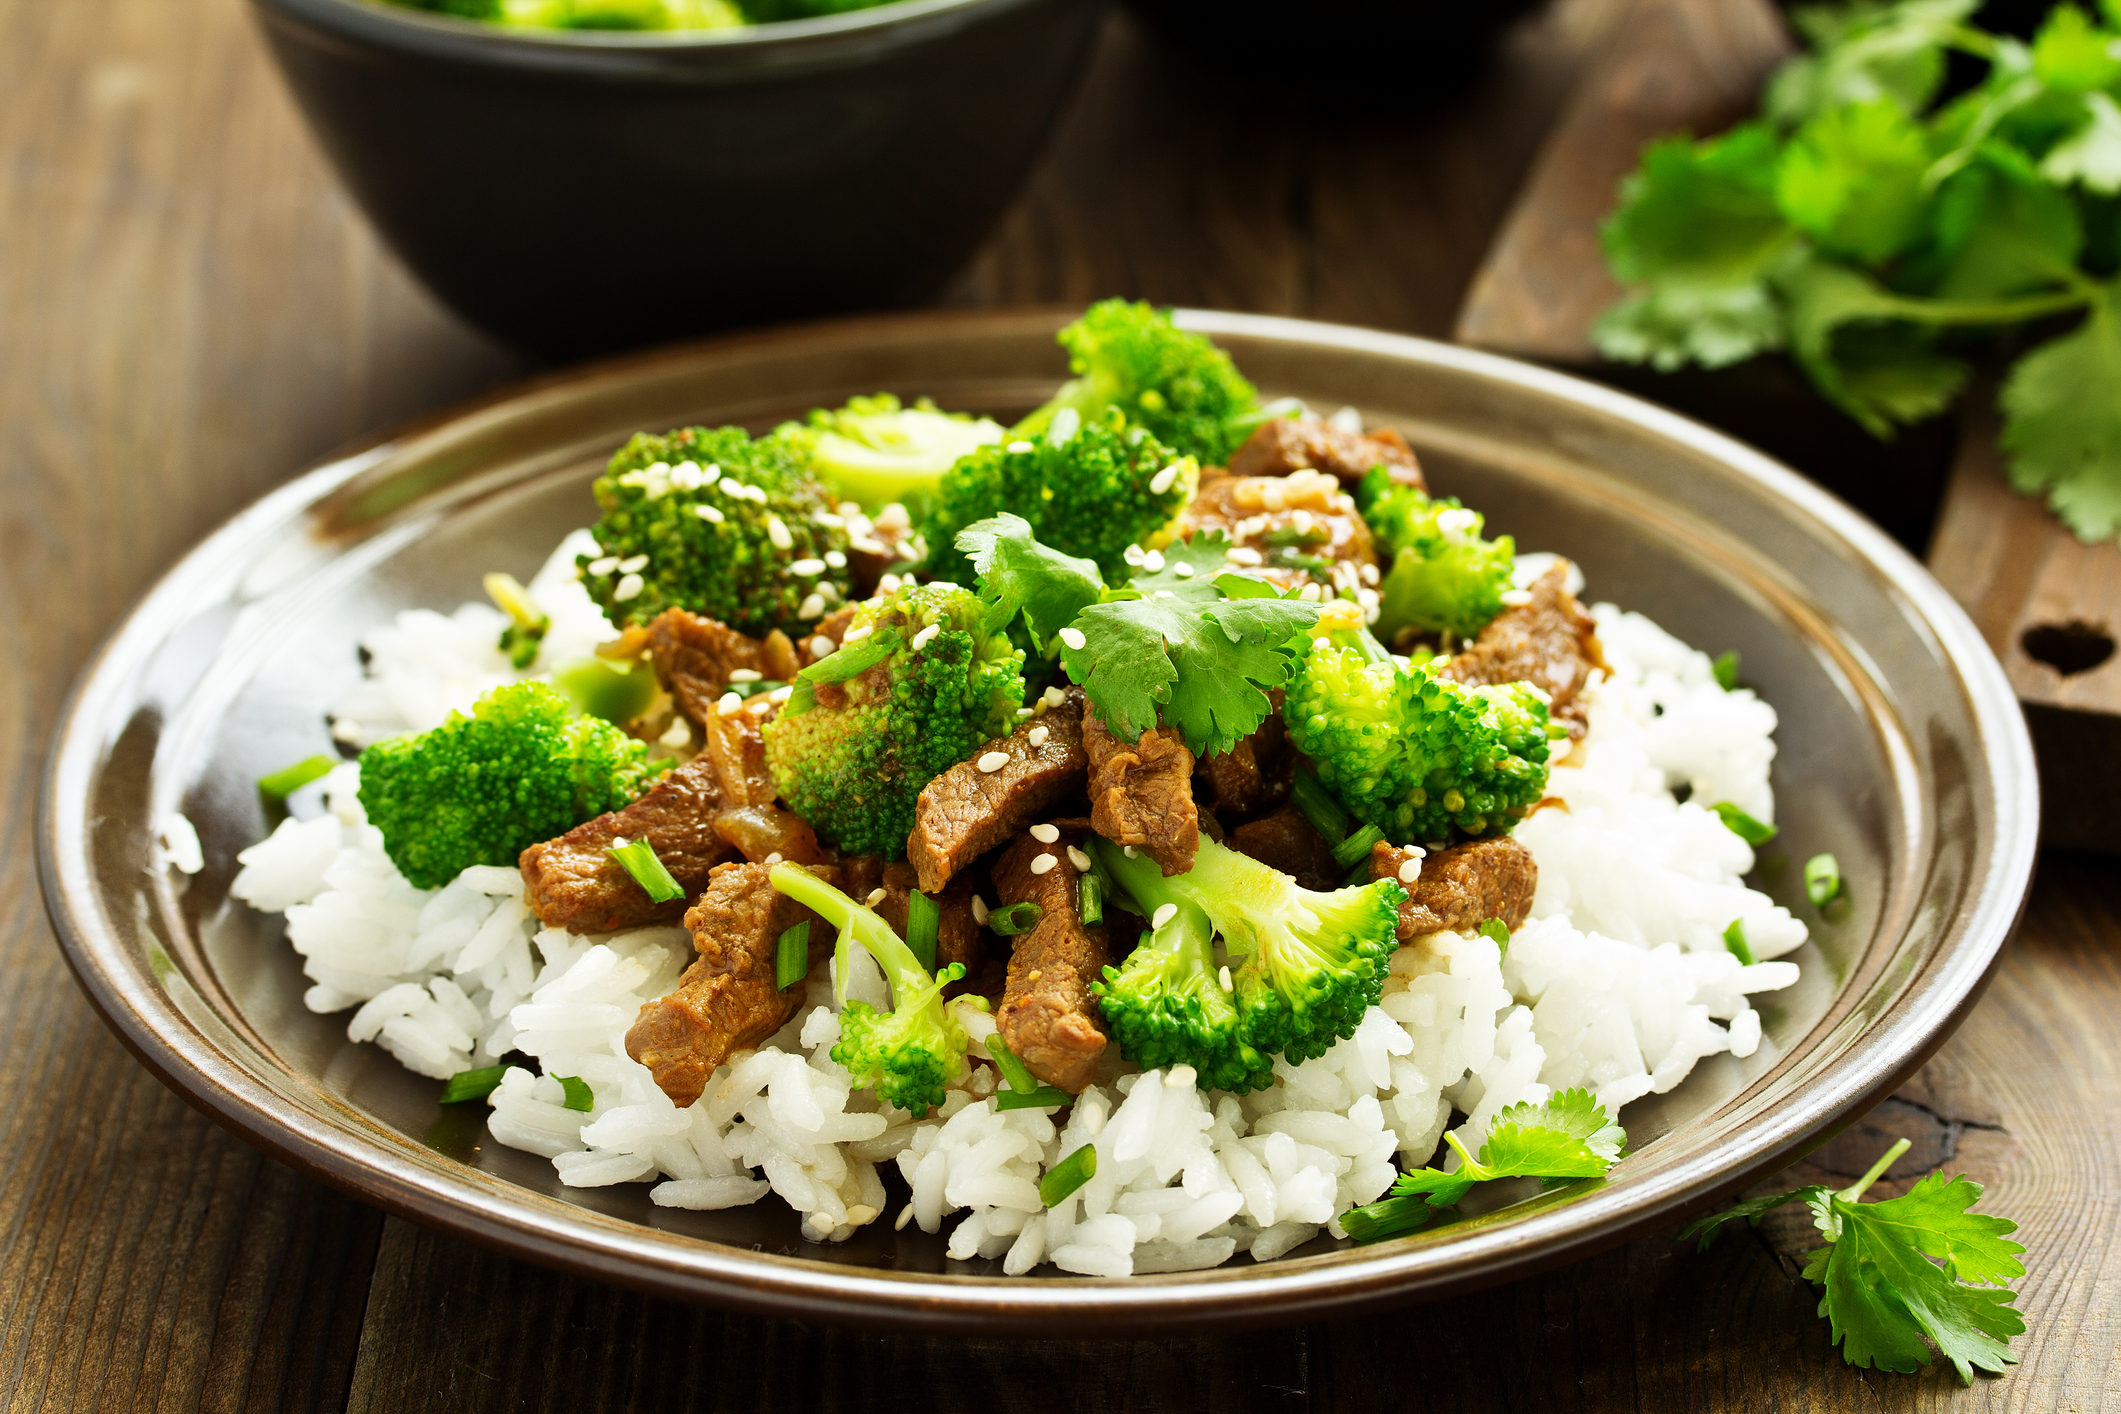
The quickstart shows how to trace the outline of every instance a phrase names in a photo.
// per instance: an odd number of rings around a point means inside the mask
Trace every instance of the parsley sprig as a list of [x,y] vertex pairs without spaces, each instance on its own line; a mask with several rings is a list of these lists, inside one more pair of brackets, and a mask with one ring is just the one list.
[[[2016,359],[2002,388],[2003,444],[2018,489],[2047,495],[2054,510],[2082,538],[2106,539],[2121,526],[2121,209],[2121,5],[2105,0],[2103,25],[2074,3],[2055,5],[2030,45],[1968,24],[1978,0],[1900,0],[1890,5],[1810,6],[1792,14],[1811,45],[1770,81],[1758,120],[1704,141],[1668,137],[1648,148],[1602,233],[1613,274],[1635,292],[1604,315],[1593,336],[1607,356],[1669,370],[1694,362],[1713,368],[1785,348],[1825,396],[1878,436],[1942,412],[1968,381],[1972,358],[1992,337],[2062,315],[2078,320]],[[1948,55],[1987,63],[1986,77],[1968,93],[1940,102]]]
[[1947,1181],[1941,1170],[1924,1177],[1903,1197],[1865,1204],[1861,1196],[1910,1146],[1903,1137],[1856,1183],[1837,1191],[1818,1184],[1746,1201],[1696,1222],[1686,1233],[1704,1249],[1724,1224],[1741,1217],[1755,1224],[1766,1211],[1793,1201],[1805,1202],[1828,1245],[1811,1253],[1802,1276],[1822,1286],[1819,1314],[1830,1321],[1834,1340],[1852,1366],[1909,1373],[1931,1362],[1930,1344],[1951,1362],[1963,1383],[1971,1383],[1973,1368],[1999,1373],[2015,1361],[2008,1342],[2027,1327],[2004,1283],[2023,1276],[2022,1245],[2005,1239],[2017,1226],[2008,1220],[1969,1212],[1984,1188],[1961,1175]]

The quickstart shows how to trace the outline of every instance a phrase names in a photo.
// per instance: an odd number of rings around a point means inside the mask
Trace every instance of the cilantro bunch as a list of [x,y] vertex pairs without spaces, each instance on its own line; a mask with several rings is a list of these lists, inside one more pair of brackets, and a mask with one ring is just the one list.
[[1386,1198],[1342,1214],[1341,1227],[1355,1242],[1367,1243],[1405,1235],[1423,1229],[1440,1211],[1456,1206],[1477,1183],[1501,1178],[1532,1177],[1555,1181],[1600,1177],[1623,1155],[1626,1132],[1608,1118],[1602,1105],[1587,1091],[1579,1088],[1555,1093],[1543,1106],[1521,1101],[1496,1113],[1477,1157],[1470,1155],[1454,1132],[1444,1137],[1461,1162],[1452,1172],[1425,1168],[1400,1175]]
[[[2012,363],[2000,394],[2012,481],[2024,493],[2046,493],[2053,509],[2080,538],[2103,539],[2121,527],[2121,73],[2121,0],[2102,0],[2101,20],[2071,2],[2057,5],[2029,44],[1970,26],[1978,0],[1904,0],[1796,10],[1792,18],[1812,46],[1773,76],[1758,119],[1712,139],[1665,138],[1648,148],[1601,233],[1613,274],[1636,291],[1601,317],[1593,338],[1606,356],[1671,370],[1692,362],[1711,368],[1786,349],[1823,394],[1878,437],[1941,412],[1967,383],[1973,360],[2005,338],[2009,348],[2032,346]],[[1940,98],[1949,54],[1985,62],[1987,76],[1963,96]]]
[[1722,1225],[1740,1217],[1756,1223],[1764,1212],[1791,1201],[1805,1202],[1828,1245],[1812,1252],[1802,1275],[1823,1288],[1818,1313],[1830,1321],[1834,1340],[1850,1365],[1905,1373],[1929,1364],[1931,1344],[1951,1362],[1963,1383],[1971,1383],[1973,1367],[1999,1374],[2015,1360],[2008,1348],[2010,1339],[2027,1328],[2003,1283],[2023,1276],[2022,1245],[2005,1239],[2017,1226],[2008,1220],[1968,1212],[1984,1189],[1962,1176],[1946,1181],[1941,1170],[1926,1176],[1903,1197],[1866,1204],[1861,1196],[1910,1145],[1902,1138],[1857,1183],[1838,1191],[1815,1185],[1743,1202],[1700,1221],[1687,1231],[1704,1249]]

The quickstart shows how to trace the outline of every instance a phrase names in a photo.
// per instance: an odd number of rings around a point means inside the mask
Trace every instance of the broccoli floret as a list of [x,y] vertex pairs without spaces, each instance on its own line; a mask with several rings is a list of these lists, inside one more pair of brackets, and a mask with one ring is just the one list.
[[1510,587],[1514,556],[1514,541],[1507,535],[1490,542],[1480,538],[1484,522],[1480,513],[1463,508],[1456,498],[1433,499],[1412,486],[1393,485],[1371,496],[1364,515],[1379,544],[1394,556],[1380,589],[1380,614],[1374,631],[1388,643],[1403,629],[1414,628],[1471,638],[1502,610],[1502,594]]
[[1406,666],[1375,649],[1338,645],[1311,647],[1286,695],[1282,712],[1292,741],[1314,764],[1318,777],[1353,815],[1380,828],[1396,844],[1447,840],[1453,827],[1471,837],[1506,832],[1544,795],[1551,729],[1545,698],[1528,683],[1468,687],[1440,675],[1442,659]]
[[600,719],[579,715],[566,697],[543,683],[527,682],[497,687],[479,699],[469,717],[457,711],[433,731],[376,742],[361,757],[359,797],[369,821],[382,832],[387,853],[402,874],[418,888],[440,888],[471,865],[513,866],[524,849],[634,800],[669,762],[647,762],[647,746]]
[[925,398],[906,409],[896,397],[888,393],[854,398],[839,411],[813,410],[804,424],[790,424],[779,430],[806,448],[812,469],[843,496],[873,513],[897,501],[917,516],[924,512],[942,476],[961,458],[1005,438],[1005,428],[989,419],[943,412]]
[[[824,489],[809,474],[802,446],[781,435],[752,440],[741,428],[690,428],[661,435],[638,434],[616,455],[593,489],[604,514],[592,531],[600,553],[580,556],[583,583],[616,625],[645,624],[673,606],[712,618],[757,638],[776,628],[795,635],[846,595],[850,581],[844,567],[848,541]],[[811,573],[794,573],[799,562]]]
[[[1130,857],[1101,838],[1093,841],[1097,861],[1142,914],[1151,918],[1167,903],[1178,913],[1151,937],[1149,957],[1109,971],[1098,989],[1101,1007],[1128,1057],[1146,1066],[1185,1059],[1215,1088],[1247,1090],[1270,1082],[1272,1054],[1297,1062],[1315,1057],[1354,1032],[1369,1007],[1377,1003],[1396,941],[1398,910],[1406,893],[1390,878],[1326,893],[1312,892],[1268,865],[1203,837],[1191,871],[1167,878],[1147,856]],[[1209,929],[1220,936],[1235,966],[1231,991],[1225,995],[1206,940]],[[1128,1049],[1129,1041],[1149,1048],[1143,1057]]]
[[779,715],[764,727],[767,764],[782,798],[829,842],[850,853],[903,857],[919,792],[933,777],[970,756],[980,743],[1012,731],[1024,694],[1023,655],[1004,634],[988,629],[985,606],[970,592],[951,584],[912,585],[861,606],[841,649],[803,670]]
[[920,529],[928,547],[927,570],[936,577],[970,585],[976,580],[971,565],[954,543],[963,528],[1006,512],[1023,517],[1041,543],[1062,553],[1094,561],[1108,582],[1124,583],[1132,571],[1123,555],[1131,544],[1155,549],[1169,542],[1175,520],[1198,487],[1198,462],[1178,455],[1143,428],[1127,426],[1115,410],[1086,419],[1064,408],[1032,442],[1014,436],[1006,445],[988,446],[962,459],[944,476]]
[[[964,1073],[969,1036],[942,1001],[942,989],[963,975],[963,966],[954,963],[931,976],[896,932],[880,916],[800,866],[786,862],[774,865],[769,875],[774,888],[817,913],[840,931],[836,969],[841,991],[841,1039],[833,1045],[830,1056],[850,1073],[858,1087],[874,1089],[883,1099],[918,1116],[943,1103],[949,1082]],[[844,991],[855,942],[867,949],[880,965],[892,990],[893,1010],[880,1013],[864,1002],[845,1000]]]
[[[1174,901],[1176,912],[1140,942],[1120,967],[1105,966],[1102,980],[1091,985],[1105,1023],[1126,1057],[1147,1070],[1188,1063],[1197,1070],[1203,1088],[1243,1093],[1271,1083],[1273,1062],[1243,1039],[1237,1003],[1222,988],[1213,953],[1214,928],[1204,911],[1189,901]],[[1161,870],[1146,860],[1128,860],[1105,840],[1091,841],[1101,861],[1112,855],[1132,873],[1146,865],[1144,888],[1161,883]],[[1105,862],[1107,873],[1119,878],[1118,868]]]
[[1257,423],[1256,393],[1228,356],[1205,337],[1178,329],[1164,310],[1112,298],[1094,305],[1057,336],[1069,353],[1076,378],[1014,430],[1019,437],[1036,438],[1062,409],[1072,409],[1089,423],[1116,409],[1131,424],[1144,427],[1177,453],[1205,465],[1222,465]]

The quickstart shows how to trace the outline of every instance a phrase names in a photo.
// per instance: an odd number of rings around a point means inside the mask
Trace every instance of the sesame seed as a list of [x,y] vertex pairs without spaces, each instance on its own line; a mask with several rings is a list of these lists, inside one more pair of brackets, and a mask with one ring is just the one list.
[[1280,512],[1286,508],[1286,497],[1284,489],[1278,482],[1269,481],[1263,485],[1260,494],[1260,502],[1269,512]]
[[1139,544],[1130,544],[1123,552],[1123,560],[1130,565],[1140,566],[1145,558],[1145,553]]
[[1032,747],[1038,748],[1044,745],[1050,734],[1049,728],[1042,724],[1032,727],[1027,734],[1027,740]]
[[1172,566],[1173,574],[1182,579],[1194,577],[1195,571],[1192,565],[1182,562]]
[[808,620],[821,617],[825,611],[825,605],[822,596],[814,592],[805,597],[797,609],[799,619]]
[[1022,707],[1017,709],[1015,714],[1018,719],[1022,719],[1030,717],[1034,714],[1034,709],[1030,707]]
[[1030,827],[1029,832],[1034,839],[1043,844],[1053,844],[1059,839],[1059,831],[1057,827],[1049,823],[1040,823]]
[[1381,601],[1378,591],[1367,587],[1357,589],[1356,602],[1366,609],[1378,605]]
[[1365,608],[1365,624],[1375,625],[1381,617],[1381,603],[1374,603]]
[[977,759],[977,768],[984,773],[994,773],[1003,768],[1010,759],[1007,753],[999,750],[985,753]]
[[1221,990],[1227,993],[1234,992],[1234,985],[1230,969],[1226,964],[1219,969],[1218,979]]
[[1058,631],[1058,636],[1068,649],[1078,651],[1082,650],[1086,644],[1086,637],[1081,631],[1072,627],[1064,627]]
[[1316,582],[1307,582],[1301,587],[1299,598],[1307,602],[1321,602],[1324,596],[1322,588]]
[[842,646],[868,636],[873,632],[873,625],[864,624],[851,628],[843,635]]
[[661,744],[674,749],[683,748],[691,743],[691,727],[689,721],[682,717],[677,717],[659,739]]
[[608,575],[616,571],[620,563],[619,558],[612,556],[605,556],[590,562],[587,567],[588,573],[599,576]]
[[1137,847],[1130,845],[1125,845],[1123,848],[1123,853],[1126,858],[1130,859],[1139,858],[1139,851]]
[[1177,916],[1178,910],[1175,904],[1168,902],[1159,906],[1154,912],[1151,920],[1153,928],[1161,928],[1167,925]]
[[1090,1138],[1094,1139],[1100,1134],[1106,1119],[1105,1109],[1093,1100],[1084,1105],[1083,1132]]
[[1088,855],[1078,847],[1071,845],[1066,848],[1066,854],[1071,864],[1080,872],[1088,872],[1091,867],[1091,861]]
[[736,715],[742,708],[744,699],[735,692],[727,692],[717,701],[716,710],[718,715],[725,718]]
[[1160,551],[1151,550],[1145,553],[1142,566],[1151,573],[1159,573],[1165,569],[1165,558]]
[[1499,596],[1501,603],[1507,607],[1518,607],[1529,603],[1532,597],[1529,590],[1521,589],[1513,589],[1504,592]]
[[821,511],[813,514],[812,518],[814,523],[829,529],[844,529],[846,525],[846,518],[831,512]]
[[861,508],[858,503],[850,501],[839,502],[837,509],[841,516],[850,520],[862,516]]
[[769,539],[776,548],[785,552],[793,548],[793,538],[785,523],[777,516],[767,516],[766,526]]
[[702,519],[715,524],[722,524],[725,519],[724,514],[716,507],[705,504],[699,504],[694,507],[695,513]]
[[990,910],[983,897],[976,894],[971,899],[971,911],[976,923],[982,927],[986,924],[990,915]]
[[1292,528],[1299,534],[1308,535],[1314,528],[1314,521],[1310,511],[1299,509],[1293,515],[1291,521]]
[[879,886],[871,890],[865,899],[865,906],[873,908],[887,897],[887,890]]
[[702,472],[702,486],[711,486],[717,483],[724,474],[718,464],[709,464]]
[[910,515],[903,503],[893,502],[884,507],[874,519],[874,524],[879,528],[888,530],[903,531],[910,529]]
[[1231,548],[1226,555],[1227,560],[1232,563],[1248,567],[1257,567],[1263,564],[1264,558],[1258,550],[1248,547],[1239,546]]
[[1198,1077],[1197,1069],[1189,1064],[1182,1063],[1171,1067],[1166,1074],[1163,1082],[1166,1087],[1175,1089],[1192,1087],[1196,1084]]
[[613,599],[617,602],[625,602],[637,597],[645,587],[644,581],[638,573],[628,573],[621,579],[613,591]]
[[838,550],[830,550],[824,556],[824,561],[827,566],[834,569],[844,569],[848,563],[845,554]]
[[1369,562],[1360,566],[1359,573],[1361,578],[1365,584],[1374,587],[1380,583],[1381,575],[1378,566]]
[[689,491],[699,489],[704,480],[703,469],[696,463],[689,460],[681,463],[673,469],[671,479],[678,489]]
[[759,670],[746,668],[737,668],[731,670],[728,675],[728,682],[754,682],[762,680],[763,675]]
[[906,561],[916,561],[922,558],[921,551],[912,540],[902,540],[897,546],[897,552],[900,559]]
[[1006,451],[1010,453],[1019,455],[1031,452],[1035,450],[1034,444],[1028,441],[1018,440],[1008,444]]
[[916,633],[911,641],[912,648],[917,651],[923,649],[939,635],[942,627],[938,624],[930,624]]
[[773,703],[780,704],[787,702],[792,695],[793,690],[792,686],[783,686],[768,694],[768,700]]
[[1038,855],[1032,862],[1030,866],[1030,872],[1035,876],[1042,876],[1057,867],[1058,861],[1057,857],[1049,852]]
[[1174,462],[1157,473],[1149,483],[1152,494],[1160,496],[1168,492],[1180,472],[1180,465]]
[[902,1231],[907,1227],[914,1215],[914,1206],[910,1202],[903,1207],[894,1224],[894,1231]]
[[634,573],[646,568],[649,562],[649,556],[645,554],[638,554],[627,559],[620,561],[618,568],[624,573]]
[[1176,599],[1177,597],[1173,591],[1160,589],[1155,592],[1155,597]]
[[836,646],[830,638],[821,634],[808,641],[808,650],[814,658],[822,658],[828,656],[835,651]]
[[1049,707],[1059,707],[1065,700],[1065,693],[1058,686],[1049,686],[1042,696]]
[[821,574],[825,567],[825,561],[819,558],[811,557],[792,562],[789,566],[790,572],[798,576],[809,577]]
[[784,856],[780,851],[771,851],[762,862],[770,866],[776,864],[783,862]]
[[891,548],[880,541],[866,535],[852,538],[849,545],[855,550],[872,555],[890,555]]
[[1312,645],[1314,650],[1326,650],[1332,647],[1331,641],[1328,637],[1322,636],[1314,638]]
[[1418,881],[1422,868],[1422,860],[1418,856],[1407,859],[1400,867],[1398,871],[1398,878],[1401,883],[1412,884]]

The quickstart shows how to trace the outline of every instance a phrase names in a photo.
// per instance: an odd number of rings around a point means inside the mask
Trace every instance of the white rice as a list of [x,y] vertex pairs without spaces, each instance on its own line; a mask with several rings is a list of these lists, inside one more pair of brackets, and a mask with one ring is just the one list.
[[[806,1237],[841,1241],[869,1222],[915,1224],[934,1233],[952,1220],[952,1259],[999,1258],[1012,1275],[1048,1264],[1068,1274],[1116,1276],[1276,1259],[1385,1192],[1397,1157],[1430,1160],[1451,1118],[1476,1151],[1492,1115],[1559,1088],[1591,1088],[1610,1110],[1675,1087],[1703,1057],[1764,1044],[1750,995],[1793,984],[1805,926],[1742,881],[1753,852],[1706,807],[1724,799],[1771,821],[1774,711],[1749,691],[1715,686],[1709,660],[1646,619],[1603,604],[1593,609],[1612,674],[1588,691],[1591,731],[1552,771],[1550,793],[1567,807],[1542,809],[1518,828],[1540,866],[1531,921],[1509,941],[1442,933],[1395,953],[1381,1003],[1353,1036],[1301,1066],[1277,1060],[1270,1088],[1242,1097],[1200,1091],[1187,1070],[1135,1073],[1115,1056],[1057,1129],[1037,1110],[997,1111],[994,1070],[976,1065],[937,1111],[918,1121],[854,1086],[828,1053],[839,1035],[829,980],[814,978],[808,1004],[788,1029],[718,1070],[698,1103],[680,1110],[623,1049],[639,1006],[671,989],[692,955],[675,927],[594,937],[538,929],[514,870],[477,867],[436,892],[413,889],[390,865],[354,791],[359,767],[339,767],[324,783],[325,814],[286,824],[242,855],[234,896],[283,914],[319,1013],[355,1008],[347,1034],[434,1078],[524,1053],[544,1074],[511,1067],[493,1095],[489,1131],[501,1143],[549,1157],[570,1186],[648,1182],[659,1206],[718,1210],[776,1194],[805,1216]],[[412,611],[365,639],[373,675],[341,705],[341,736],[366,741],[435,724],[491,687],[593,647],[611,632],[573,578],[574,536],[529,587],[554,621],[539,661],[518,674],[493,647],[503,622],[495,610]],[[1097,1150],[1096,1174],[1048,1210],[1038,1179],[1086,1143]],[[1760,961],[1745,967],[1726,949],[1722,934],[1734,918]],[[889,999],[873,963],[849,992],[883,1006]],[[884,1166],[896,1166],[911,1198],[888,1212]],[[593,1103],[568,1110],[558,1077],[580,1078]],[[975,1056],[993,1023],[961,1005]]]

